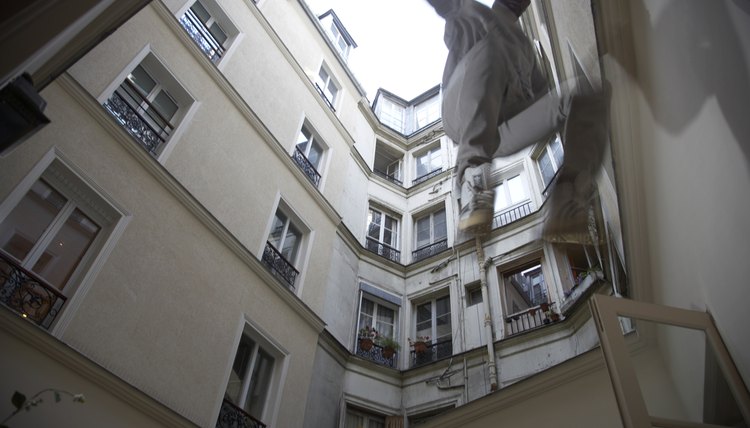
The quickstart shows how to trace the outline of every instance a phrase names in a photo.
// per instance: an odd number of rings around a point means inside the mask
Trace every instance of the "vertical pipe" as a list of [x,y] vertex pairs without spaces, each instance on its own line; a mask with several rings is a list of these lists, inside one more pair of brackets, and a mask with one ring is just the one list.
[[491,391],[497,390],[498,385],[492,328],[492,320],[489,302],[489,292],[486,278],[485,257],[480,234],[476,234],[475,237],[477,257],[477,261],[479,265],[479,271],[484,313],[484,324],[485,336],[487,344],[488,356],[489,379],[491,387]]

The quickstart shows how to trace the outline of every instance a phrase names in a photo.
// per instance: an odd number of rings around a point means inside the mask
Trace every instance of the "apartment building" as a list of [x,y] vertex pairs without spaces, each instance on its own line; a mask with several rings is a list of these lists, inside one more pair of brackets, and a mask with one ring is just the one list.
[[[747,421],[748,344],[741,330],[748,229],[741,214],[748,213],[746,128],[737,117],[748,82],[747,10],[728,0],[713,8],[694,0],[678,11],[675,2],[534,1],[519,23],[533,41],[553,90],[568,78],[597,87],[605,77],[614,87],[611,148],[597,180],[599,195],[591,209],[589,238],[582,243],[551,243],[540,240],[547,191],[564,156],[565,143],[559,134],[492,165],[496,199],[492,231],[477,250],[474,240],[455,231],[457,208],[453,187],[456,145],[441,130],[439,85],[410,100],[381,88],[370,101],[347,64],[356,51],[356,36],[332,10],[313,12],[303,0],[153,0],[77,59],[41,89],[50,123],[0,157],[0,229],[2,288],[3,397],[55,388],[86,395],[86,404],[49,402],[10,418],[8,426],[162,426],[339,427],[486,426],[503,419],[515,426],[634,426],[616,374],[600,350],[602,327],[594,301],[611,296],[711,313],[733,366],[685,338],[630,319],[621,322],[651,416],[730,425]],[[692,69],[693,54],[727,67],[725,80],[702,68]],[[685,37],[685,23],[702,16],[693,38]],[[685,165],[700,161],[700,180]],[[13,412],[10,400],[0,398],[0,411]],[[729,47],[727,53],[710,49],[712,42]],[[720,182],[733,196],[711,190]],[[684,374],[702,374],[698,380],[681,381]],[[684,362],[687,351],[701,358]]]

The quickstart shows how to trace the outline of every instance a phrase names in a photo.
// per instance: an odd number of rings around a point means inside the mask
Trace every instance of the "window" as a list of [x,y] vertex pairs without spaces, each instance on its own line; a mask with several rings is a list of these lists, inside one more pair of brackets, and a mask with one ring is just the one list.
[[413,259],[416,261],[432,256],[448,248],[447,239],[446,212],[444,208],[424,216],[416,220],[415,225],[415,245],[417,249],[413,253]]
[[333,110],[335,110],[334,106],[336,102],[339,91],[339,88],[330,76],[330,72],[322,65],[319,71],[317,80],[316,81],[317,90],[322,94],[328,105]]
[[197,0],[186,10],[184,14],[179,20],[182,26],[203,52],[212,62],[218,63],[224,54],[230,42],[231,37],[237,35],[238,31],[228,18],[213,0]]
[[[397,323],[397,311],[396,306],[381,299],[366,294],[362,296],[357,329],[358,334],[363,329],[376,330],[378,339],[388,338],[398,341],[398,334],[396,329]],[[376,339],[374,346],[367,349],[361,345],[358,339],[356,346],[356,354],[361,357],[366,358],[376,363],[390,367],[396,367],[396,360],[393,355],[389,356],[383,355],[382,350]]]
[[403,153],[377,140],[373,168],[375,173],[391,182],[400,186],[403,184],[401,174],[401,168],[403,156]]
[[281,209],[277,209],[262,258],[262,260],[271,271],[285,283],[293,288],[299,271],[294,267],[296,261],[302,238],[302,233],[300,230]]
[[426,342],[432,342],[432,346],[428,348],[426,352],[420,353],[415,352],[413,357],[412,364],[415,365],[424,364],[445,357],[451,356],[453,352],[452,345],[451,311],[450,304],[450,295],[442,296],[416,305],[416,338],[422,338],[426,337],[430,339]]
[[512,206],[529,199],[523,179],[521,175],[517,175],[501,182],[495,189],[495,201],[494,212],[500,212]]
[[255,426],[266,418],[266,409],[274,373],[275,359],[269,351],[260,346],[257,342],[247,335],[243,334],[236,353],[225,392],[224,401],[220,413],[218,426],[230,426],[220,424],[223,421],[250,419],[243,426]]
[[388,259],[395,262],[400,262],[400,251],[398,251],[398,242],[399,226],[398,221],[395,217],[373,208],[371,208],[368,214],[367,249]]
[[94,255],[101,250],[115,223],[122,215],[88,187],[81,179],[69,170],[59,161],[55,160],[31,186],[0,223],[0,280],[2,287],[0,299],[4,304],[45,328],[49,328],[66,300],[73,295],[84,274],[93,262]]
[[338,27],[335,22],[332,21],[329,27],[329,34],[334,45],[343,58],[347,59],[349,52],[351,47]]
[[503,283],[506,314],[514,314],[526,311],[543,303],[548,303],[548,294],[540,262],[537,261],[503,274]]
[[382,124],[402,133],[404,132],[405,112],[405,107],[398,103],[382,96],[381,96],[378,103],[379,107],[379,118]]
[[467,307],[475,305],[483,302],[482,290],[481,289],[481,282],[474,282],[466,285],[466,305]]
[[193,101],[187,93],[167,71],[152,54],[148,54],[144,60],[128,73],[124,80],[103,105],[120,124],[150,153],[156,158],[161,152],[165,144],[174,131],[179,121]]
[[541,153],[537,158],[537,162],[544,185],[545,189],[549,186],[556,173],[562,165],[564,153],[560,137],[556,136],[552,141],[545,146]]
[[413,184],[417,184],[428,179],[442,170],[442,163],[440,146],[438,145],[416,156],[416,178],[413,182]]
[[294,153],[292,156],[296,163],[314,185],[318,186],[320,181],[321,175],[319,171],[322,161],[324,147],[319,140],[304,124],[298,136]]
[[414,107],[416,122],[416,131],[440,119],[441,108],[440,101],[440,97],[436,96]]
[[386,422],[385,417],[372,414],[348,407],[347,406],[345,428],[386,428]]

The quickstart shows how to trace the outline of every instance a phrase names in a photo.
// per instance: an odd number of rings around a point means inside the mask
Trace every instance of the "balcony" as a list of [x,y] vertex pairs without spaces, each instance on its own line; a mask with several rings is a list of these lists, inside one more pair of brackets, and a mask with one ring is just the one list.
[[249,414],[226,399],[224,399],[221,407],[219,416],[216,424],[216,428],[266,428],[266,425]]
[[400,251],[376,240],[368,237],[366,241],[366,249],[369,251],[379,255],[393,262],[400,263],[401,256],[400,255]]
[[389,181],[395,184],[403,187],[403,182],[395,176],[396,175],[390,174],[390,175],[385,172],[381,171],[377,169],[373,169],[374,173],[379,176],[384,178]]
[[377,344],[373,343],[370,348],[366,350],[361,347],[359,341],[358,341],[355,354],[358,356],[383,366],[391,368],[396,368],[396,363],[398,360],[398,352],[394,353],[390,358],[386,358],[383,354],[383,348]]
[[444,170],[442,168],[438,168],[434,170],[416,178],[412,181],[412,186],[414,186],[438,175]]
[[523,204],[509,210],[502,212],[498,214],[493,218],[492,227],[493,229],[497,228],[502,227],[509,224],[519,220],[533,213],[532,204],[531,200],[528,202]]
[[52,286],[36,275],[19,266],[12,258],[0,252],[0,301],[7,307],[23,317],[32,321],[47,330],[61,310],[66,300],[65,296]]
[[315,86],[320,95],[323,99],[329,108],[334,112],[336,111],[332,103],[332,102],[325,93],[318,83],[315,83]]
[[141,96],[141,92],[126,78],[123,83],[103,105],[117,121],[153,156],[157,158],[159,150],[174,127],[169,121],[159,114],[156,108],[147,100]]
[[295,289],[295,282],[298,272],[291,263],[286,260],[283,256],[271,243],[267,242],[261,260],[272,273],[292,289]]
[[317,187],[319,184],[321,176],[313,165],[303,153],[298,149],[296,147],[292,157],[295,162],[311,182],[311,183]]
[[453,354],[452,343],[452,339],[447,340],[435,343],[429,344],[424,351],[417,352],[417,350],[411,350],[411,368],[416,367],[434,362],[440,359],[452,356]]
[[210,32],[206,26],[195,14],[191,9],[187,9],[186,13],[181,17],[179,21],[190,37],[194,40],[197,45],[213,63],[217,63],[221,58],[225,51],[223,47]]
[[510,336],[541,327],[559,321],[559,314],[553,309],[557,303],[553,302],[548,304],[542,304],[511,315],[504,319],[507,325],[505,333],[506,337]]
[[412,252],[412,258],[413,262],[416,262],[426,258],[428,258],[441,252],[448,248],[447,238],[442,240],[434,243],[420,248]]

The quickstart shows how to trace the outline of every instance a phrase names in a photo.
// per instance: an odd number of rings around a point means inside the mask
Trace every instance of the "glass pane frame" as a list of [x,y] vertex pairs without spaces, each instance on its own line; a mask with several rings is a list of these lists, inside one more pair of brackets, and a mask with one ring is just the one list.
[[744,419],[746,424],[750,423],[750,396],[709,313],[677,308],[602,295],[595,295],[588,301],[597,328],[605,361],[614,390],[624,428],[656,427],[677,428],[717,427],[717,425],[676,420],[649,415],[633,363],[630,358],[618,317],[629,317],[652,322],[702,331],[705,335],[707,344],[714,353],[718,365]]

